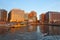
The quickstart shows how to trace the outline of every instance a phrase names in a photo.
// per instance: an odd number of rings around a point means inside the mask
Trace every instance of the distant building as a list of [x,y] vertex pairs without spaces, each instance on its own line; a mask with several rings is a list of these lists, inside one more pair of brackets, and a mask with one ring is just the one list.
[[28,24],[28,13],[25,13],[24,16],[24,23],[27,24]]
[[24,15],[25,21],[28,21],[28,13],[25,13]]
[[45,22],[45,14],[43,12],[40,16],[40,20],[39,18],[41,24],[44,24]]
[[0,9],[0,22],[6,22],[7,20],[7,11],[4,9]]
[[28,15],[29,20],[27,21],[32,22],[37,22],[37,13],[35,11],[31,11]]
[[8,20],[11,22],[23,22],[24,20],[24,14],[25,16],[24,10],[14,9],[13,9],[9,12],[8,16]]
[[56,23],[60,24],[60,12],[47,12],[46,15],[46,22],[50,24],[51,23]]

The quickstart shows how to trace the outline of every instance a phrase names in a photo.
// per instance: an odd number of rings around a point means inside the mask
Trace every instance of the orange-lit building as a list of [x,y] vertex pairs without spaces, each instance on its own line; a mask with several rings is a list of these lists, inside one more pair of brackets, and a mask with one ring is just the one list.
[[13,9],[9,12],[8,16],[8,20],[11,22],[23,22],[24,20],[24,13],[25,15],[24,10],[14,9]]
[[37,22],[37,13],[35,11],[31,11],[28,15],[29,20],[27,21],[32,22]]
[[41,24],[44,24],[45,22],[45,14],[43,12],[40,16],[40,20],[39,18]]
[[0,9],[0,22],[6,22],[7,20],[7,11],[4,9]]

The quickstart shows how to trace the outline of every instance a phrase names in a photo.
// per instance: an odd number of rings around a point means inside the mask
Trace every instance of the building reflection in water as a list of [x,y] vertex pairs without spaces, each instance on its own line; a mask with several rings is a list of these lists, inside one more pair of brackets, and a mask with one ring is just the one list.
[[32,25],[28,26],[28,27],[27,31],[30,32],[36,32],[37,28],[37,26],[35,25]]
[[60,26],[52,26],[44,25],[40,25],[40,29],[43,34],[47,33],[49,35],[60,35]]
[[[15,28],[13,27],[13,28],[0,28],[0,35],[3,35],[3,36],[0,36],[0,40],[2,39],[3,40],[4,39],[4,40],[16,40],[17,39],[17,40],[40,40],[40,39],[44,39],[44,40],[48,38],[51,39],[50,37],[52,36],[49,37],[49,35],[56,35],[56,34],[60,34],[60,26],[48,26],[48,25],[40,25],[40,26],[34,26],[34,25],[26,26],[26,27],[24,27],[22,26],[22,27],[17,27]],[[49,35],[45,36],[43,35],[44,34],[46,33],[49,34]],[[44,33],[42,34],[42,33]],[[53,37],[52,37],[54,39]],[[48,37],[47,36],[48,36]],[[60,38],[60,37],[59,38]],[[5,39],[4,38],[5,38]]]
[[40,29],[43,34],[46,33],[50,32],[49,31],[49,29],[48,25],[40,25]]
[[8,32],[8,28],[6,27],[0,27],[0,35],[4,35]]
[[49,26],[49,31],[50,35],[60,35],[60,26]]
[[21,33],[28,32],[36,32],[37,28],[37,26],[31,25],[29,26],[23,27],[11,28],[10,27],[10,32],[13,33],[17,32],[17,31]]
[[27,31],[27,27],[17,27],[15,28],[10,28],[10,32],[13,33],[14,33],[18,32],[23,33]]
[[15,33],[19,32],[20,33],[31,32],[35,32],[39,33],[37,32],[45,34],[46,33],[50,35],[60,35],[60,26],[54,26],[42,25],[38,26],[34,25],[30,25],[30,26],[21,27],[13,28],[7,28],[3,27],[5,28],[1,27],[0,28],[0,34],[6,34],[7,32],[10,33]]

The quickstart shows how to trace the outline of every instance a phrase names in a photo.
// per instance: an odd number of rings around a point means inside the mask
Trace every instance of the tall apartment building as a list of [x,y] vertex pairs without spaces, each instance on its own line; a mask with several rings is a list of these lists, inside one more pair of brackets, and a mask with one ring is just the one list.
[[4,9],[0,9],[0,22],[6,22],[7,20],[7,11]]
[[9,12],[8,16],[9,14],[8,19],[10,22],[23,22],[24,20],[24,14],[25,16],[24,10],[14,9],[13,9]]

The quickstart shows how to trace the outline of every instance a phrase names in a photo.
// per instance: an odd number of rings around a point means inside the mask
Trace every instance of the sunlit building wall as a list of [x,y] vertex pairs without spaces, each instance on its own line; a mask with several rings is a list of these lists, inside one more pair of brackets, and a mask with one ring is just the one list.
[[8,16],[9,14],[8,19],[11,23],[12,22],[23,22],[24,20],[24,10],[14,9],[13,9],[9,12]]

